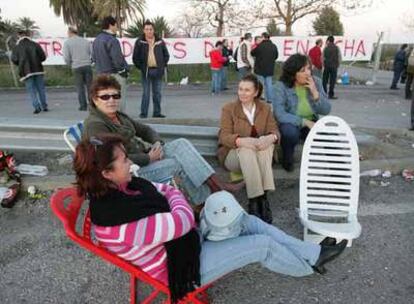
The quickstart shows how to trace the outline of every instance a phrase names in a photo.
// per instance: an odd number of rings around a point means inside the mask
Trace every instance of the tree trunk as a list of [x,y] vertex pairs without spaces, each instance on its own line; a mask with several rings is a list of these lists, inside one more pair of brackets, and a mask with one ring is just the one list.
[[223,6],[219,6],[218,19],[217,17],[218,25],[216,33],[217,37],[222,37],[224,34],[224,8]]

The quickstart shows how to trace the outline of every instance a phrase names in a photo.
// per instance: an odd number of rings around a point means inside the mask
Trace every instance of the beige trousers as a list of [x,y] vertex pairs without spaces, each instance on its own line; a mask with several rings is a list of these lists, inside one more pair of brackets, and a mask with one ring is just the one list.
[[247,197],[252,198],[263,195],[265,190],[273,190],[275,189],[272,165],[274,145],[272,145],[265,150],[261,151],[257,151],[247,148],[239,148],[231,150],[226,157],[224,165],[229,170],[233,172],[241,172],[246,183]]

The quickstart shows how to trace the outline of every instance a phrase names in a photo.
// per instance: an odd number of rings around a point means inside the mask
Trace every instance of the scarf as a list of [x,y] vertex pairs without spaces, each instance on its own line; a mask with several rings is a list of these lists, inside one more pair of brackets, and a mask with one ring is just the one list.
[[126,140],[126,147],[128,151],[139,150],[139,151],[148,152],[151,148],[152,144],[145,141],[140,137],[136,136],[136,130],[131,118],[125,114],[121,112],[117,111],[117,117],[120,122],[120,124],[115,123],[106,115],[96,108],[90,107],[90,111],[91,115],[96,116],[103,120],[107,128],[113,133],[119,134],[121,136]]
[[[130,195],[116,189],[110,191],[102,197],[96,198],[90,196],[90,202],[91,220],[93,224],[101,226],[115,226],[139,220],[157,213],[166,212],[170,212],[168,201],[149,181],[141,178],[133,178],[127,188],[130,190],[138,190],[141,192],[136,195]],[[194,291],[196,285],[200,286],[200,275],[199,271],[200,265],[199,257],[201,250],[199,236],[194,228],[185,235],[179,238],[164,243],[167,254],[167,261],[169,288],[172,302],[175,303],[189,292]]]

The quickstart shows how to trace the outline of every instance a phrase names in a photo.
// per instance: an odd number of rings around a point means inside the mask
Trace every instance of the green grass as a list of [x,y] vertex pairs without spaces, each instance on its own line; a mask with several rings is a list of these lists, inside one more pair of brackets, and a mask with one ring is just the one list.
[[[201,82],[207,82],[211,81],[211,74],[209,64],[188,64],[186,65],[172,65],[168,66],[168,82],[178,82],[188,75],[190,83]],[[70,86],[74,85],[74,81],[71,69],[66,66],[44,66],[45,72],[45,80],[47,86]],[[0,64],[0,87],[14,87],[14,84],[9,64]],[[129,80],[130,83],[141,83],[141,72],[135,67],[131,65],[131,72]],[[238,79],[237,71],[235,70],[234,65],[228,66],[228,81],[233,82],[237,81]],[[275,80],[280,76],[280,64],[277,62],[275,69]],[[20,87],[24,87],[22,83],[18,81]],[[15,68],[16,74],[18,79],[17,67]]]

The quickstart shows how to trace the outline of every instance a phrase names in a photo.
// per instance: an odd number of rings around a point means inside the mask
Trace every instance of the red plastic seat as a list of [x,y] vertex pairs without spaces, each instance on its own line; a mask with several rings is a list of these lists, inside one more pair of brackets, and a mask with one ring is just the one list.
[[[130,303],[135,304],[139,281],[150,285],[154,289],[149,296],[142,301],[142,303],[150,303],[161,294],[165,294],[168,298],[164,303],[170,303],[169,289],[166,285],[151,277],[140,269],[138,266],[134,265],[110,252],[104,248],[94,243],[91,237],[91,224],[89,208],[84,216],[80,215],[80,210],[85,199],[78,196],[76,188],[72,188],[58,189],[51,197],[51,207],[56,216],[60,219],[64,226],[66,233],[72,240],[93,253],[129,273],[130,277]],[[205,304],[209,302],[206,290],[212,284],[208,284],[197,289],[186,296],[180,303],[184,303]],[[77,232],[76,225],[79,218],[83,217],[82,231]]]

